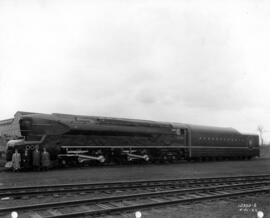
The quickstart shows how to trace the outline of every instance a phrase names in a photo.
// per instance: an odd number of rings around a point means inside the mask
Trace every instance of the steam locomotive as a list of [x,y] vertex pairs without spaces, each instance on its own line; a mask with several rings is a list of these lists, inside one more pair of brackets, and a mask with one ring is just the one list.
[[19,123],[21,134],[24,139],[12,140],[7,143],[6,159],[9,163],[16,148],[21,154],[27,150],[33,150],[37,148],[41,149],[45,148],[50,153],[51,161],[58,165],[70,165],[99,163],[103,164],[110,163],[121,163],[141,161],[142,162],[171,162],[179,160],[230,159],[249,159],[253,157],[259,156],[259,139],[257,135],[243,134],[232,128],[214,127],[210,127],[177,123],[157,122],[153,121],[126,119],[90,116],[81,116],[53,113],[55,114],[29,114],[21,117]]

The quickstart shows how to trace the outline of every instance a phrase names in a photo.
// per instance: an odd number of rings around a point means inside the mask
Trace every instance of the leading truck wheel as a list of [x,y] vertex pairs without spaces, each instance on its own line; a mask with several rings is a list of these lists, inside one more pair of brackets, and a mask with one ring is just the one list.
[[62,168],[67,166],[67,161],[63,159],[62,159],[58,161],[60,162],[59,163],[60,167],[62,167]]

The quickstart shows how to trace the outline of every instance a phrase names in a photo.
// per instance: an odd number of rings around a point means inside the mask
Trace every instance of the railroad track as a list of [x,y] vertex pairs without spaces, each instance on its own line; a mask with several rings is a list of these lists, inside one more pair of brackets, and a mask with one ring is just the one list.
[[256,181],[270,181],[270,175],[266,174],[261,175],[229,177],[215,177],[187,179],[181,179],[159,180],[149,180],[127,181],[118,182],[96,183],[88,183],[68,184],[50,185],[34,186],[30,186],[10,187],[0,188],[0,198],[13,198],[18,199],[23,196],[24,200],[26,196],[45,195],[43,196],[55,194],[78,193],[101,192],[106,191],[133,190],[142,189],[146,190],[157,189],[172,189],[184,187],[198,187],[213,184],[219,185],[226,184],[238,184],[243,182]]
[[[93,197],[85,199],[36,204],[35,204],[4,208],[0,209],[0,217],[9,217],[9,215],[12,211],[16,211],[20,214],[19,218],[30,217],[44,217],[49,218],[78,217],[91,216],[116,212],[131,211],[148,207],[152,207],[164,205],[183,203],[219,198],[224,198],[241,195],[248,195],[256,193],[264,193],[270,191],[270,175],[257,175],[259,176],[210,178],[198,179],[170,180],[166,182],[165,180],[153,181],[138,181],[134,182],[106,183],[92,184],[94,189],[100,188],[109,190],[110,189],[116,189],[123,185],[125,190],[129,189],[136,189],[136,193],[132,193],[116,195],[110,193],[108,196],[98,197]],[[147,189],[155,186],[161,185],[164,189]],[[34,190],[29,187],[24,187],[32,192]],[[56,191],[59,191],[60,186],[53,186],[57,187]],[[50,187],[38,186],[46,189]],[[83,185],[87,184],[79,184]]]

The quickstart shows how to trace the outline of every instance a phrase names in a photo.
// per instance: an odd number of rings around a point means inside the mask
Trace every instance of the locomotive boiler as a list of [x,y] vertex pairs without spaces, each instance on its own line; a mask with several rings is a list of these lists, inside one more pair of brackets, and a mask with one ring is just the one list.
[[21,154],[26,150],[32,150],[38,147],[39,149],[46,148],[49,153],[53,162],[57,165],[74,165],[84,163],[100,163],[104,164],[108,163],[122,163],[138,161],[145,162],[172,162],[178,160],[231,159],[249,159],[253,157],[259,156],[259,139],[257,135],[243,134],[232,128],[214,127],[210,127],[177,123],[161,122],[141,120],[88,116],[70,115],[53,113],[55,114],[31,114],[22,116],[19,121],[21,134],[24,138],[20,140],[15,140],[8,142],[7,151],[7,162],[11,161],[11,155],[16,147]]

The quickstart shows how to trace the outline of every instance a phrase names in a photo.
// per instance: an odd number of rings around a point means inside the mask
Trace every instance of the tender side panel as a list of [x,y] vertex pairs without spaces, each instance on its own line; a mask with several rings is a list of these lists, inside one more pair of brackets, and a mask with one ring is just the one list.
[[[210,127],[190,126],[191,141],[190,146],[191,151],[190,153],[191,157],[226,157],[249,156],[258,156],[258,137],[253,135],[242,135],[237,131],[231,128],[220,128]],[[252,141],[252,146],[249,146],[249,141]]]

